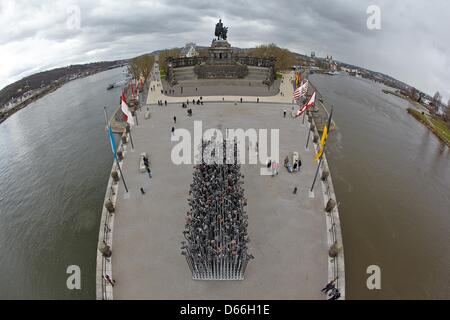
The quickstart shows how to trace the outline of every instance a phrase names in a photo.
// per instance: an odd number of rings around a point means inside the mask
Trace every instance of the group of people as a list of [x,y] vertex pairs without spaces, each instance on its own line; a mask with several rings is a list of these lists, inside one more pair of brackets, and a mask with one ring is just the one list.
[[162,105],[167,106],[167,100],[166,100],[163,102],[162,100],[158,100],[158,105],[160,106],[164,106]]
[[336,286],[336,282],[338,278],[337,276],[336,278],[329,282],[321,291],[323,293],[328,295],[328,300],[336,300],[340,298],[341,296],[339,289]]
[[[189,106],[189,101],[188,99],[186,103],[183,102],[182,104],[182,108],[187,108],[188,104]],[[187,114],[188,116],[192,116],[192,108],[188,108],[187,110]]]
[[302,165],[302,163],[301,159],[299,159],[293,160],[293,162],[292,166],[289,160],[289,156],[286,156],[284,160],[284,165],[290,173],[295,172],[299,172]]
[[[240,277],[244,274],[248,261],[254,257],[248,253],[247,244],[249,240],[247,232],[248,217],[244,207],[248,204],[244,194],[243,184],[240,166],[237,162],[237,144],[232,145],[229,141],[218,141],[214,139],[207,141],[203,141],[201,148],[202,155],[210,151],[212,158],[216,157],[215,150],[222,149],[218,159],[224,158],[222,162],[218,160],[212,163],[204,156],[201,163],[194,166],[193,179],[190,188],[188,202],[190,208],[187,213],[185,229],[183,233],[185,240],[181,244],[182,253],[185,257],[188,265],[194,277],[222,278],[233,278]],[[233,155],[229,151],[234,152],[234,162],[229,160]]]
[[279,174],[279,163],[275,162],[276,161],[271,161],[271,159],[268,159],[267,162],[267,169],[271,170],[272,172],[272,177]]
[[175,90],[172,89],[166,90],[161,89],[161,94],[166,94],[164,95],[173,94],[175,93]]

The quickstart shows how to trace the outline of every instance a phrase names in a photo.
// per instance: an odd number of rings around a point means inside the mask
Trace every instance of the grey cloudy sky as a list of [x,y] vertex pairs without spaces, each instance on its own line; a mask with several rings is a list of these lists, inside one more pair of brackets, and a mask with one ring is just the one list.
[[[187,42],[192,41],[200,45],[209,45],[213,36],[214,26],[219,16],[229,28],[229,41],[233,46],[246,47],[272,42],[296,52],[308,54],[312,51],[321,56],[332,55],[335,59],[385,73],[395,77],[431,94],[439,90],[446,99],[450,98],[450,44],[449,40],[450,24],[450,0],[400,0],[396,1],[384,0],[296,0],[262,1],[258,0],[226,1],[191,0],[177,1],[138,1],[94,0],[66,1],[0,0],[0,88],[25,76],[39,71],[70,64],[127,58],[158,49],[182,46]],[[381,30],[368,30],[366,22],[369,16],[366,12],[369,5],[377,5],[381,10]]]

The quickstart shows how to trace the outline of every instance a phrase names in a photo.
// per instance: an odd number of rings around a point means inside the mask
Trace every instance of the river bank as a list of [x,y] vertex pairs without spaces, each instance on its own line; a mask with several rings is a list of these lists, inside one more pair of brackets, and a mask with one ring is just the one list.
[[34,102],[35,102],[65,85],[75,80],[85,78],[105,71],[110,70],[117,69],[123,66],[119,66],[116,68],[112,68],[100,69],[84,74],[73,79],[62,81],[53,82],[53,83],[44,89],[40,92],[20,103],[16,106],[6,111],[0,111],[0,123],[4,122],[8,118],[17,112],[21,110],[29,105]]
[[[386,86],[367,80],[344,76],[333,76],[311,75],[310,79],[320,91],[325,103],[334,105],[334,116],[339,128],[330,135],[327,146],[334,186],[340,203],[339,209],[345,252],[346,298],[351,299],[449,299],[448,287],[450,255],[449,238],[450,217],[447,213],[450,202],[448,187],[450,183],[450,149],[425,127],[419,124],[406,111],[408,106],[403,99],[381,92]],[[367,268],[372,265],[380,266],[382,283],[381,290],[369,290],[366,285],[368,276]]]
[[411,108],[407,108],[407,112],[424,125],[436,135],[441,141],[445,143],[450,147],[450,129],[448,125],[442,120],[434,116],[430,116]]
[[[112,154],[105,129],[104,106],[110,115],[116,107],[120,89],[105,90],[107,85],[123,78],[122,68],[98,73],[89,77],[72,81],[15,113],[0,125],[0,203],[0,299],[95,299],[96,243],[97,245],[101,209],[112,164]],[[81,271],[81,290],[71,290],[67,288],[67,268],[72,265],[79,266]]]

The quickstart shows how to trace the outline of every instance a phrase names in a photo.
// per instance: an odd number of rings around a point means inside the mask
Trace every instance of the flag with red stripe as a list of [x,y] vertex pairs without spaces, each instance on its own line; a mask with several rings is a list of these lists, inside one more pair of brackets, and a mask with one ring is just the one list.
[[124,120],[131,125],[134,125],[134,120],[131,112],[127,104],[126,99],[125,93],[123,90],[121,98],[121,109],[124,115]]
[[299,109],[296,114],[296,118],[297,117],[301,115],[305,112],[310,108],[314,106],[315,105],[316,93],[317,92],[314,92],[307,103],[300,108]]

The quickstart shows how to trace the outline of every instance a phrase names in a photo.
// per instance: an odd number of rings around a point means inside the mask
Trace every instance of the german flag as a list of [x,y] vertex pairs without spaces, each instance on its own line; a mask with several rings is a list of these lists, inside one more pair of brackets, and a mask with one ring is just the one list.
[[327,125],[324,127],[322,136],[320,142],[320,149],[315,158],[316,161],[320,159],[322,157],[325,147],[328,136],[329,129],[331,124],[331,121],[333,110],[332,108],[331,111],[328,121]]

